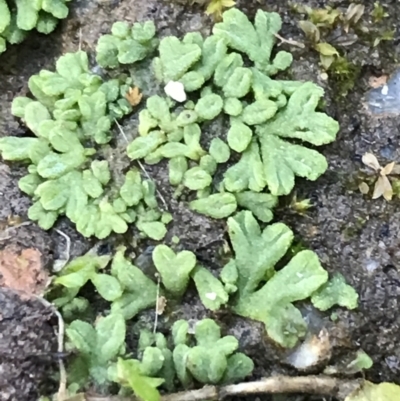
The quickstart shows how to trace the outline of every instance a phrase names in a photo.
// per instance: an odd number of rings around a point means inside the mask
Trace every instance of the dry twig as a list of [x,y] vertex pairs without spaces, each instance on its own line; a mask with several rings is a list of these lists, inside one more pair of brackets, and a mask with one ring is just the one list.
[[[64,350],[64,338],[65,328],[64,321],[60,313],[53,304],[41,297],[36,295],[32,296],[39,301],[43,305],[50,310],[57,316],[58,320],[58,334],[57,332],[58,349],[57,350],[59,354],[62,354]],[[67,375],[65,367],[62,358],[59,358],[59,366],[60,376],[59,387],[57,395],[57,401],[62,401],[67,400]]]
[[[206,386],[201,389],[180,392],[162,396],[160,401],[203,401],[207,400],[220,401],[229,396],[243,396],[255,394],[290,394],[298,393],[334,396],[342,400],[362,384],[362,380],[343,380],[327,376],[309,376],[299,377],[277,376],[258,381],[236,384],[219,387],[217,386]],[[137,397],[100,396],[85,394],[81,399],[83,401],[138,401]]]
[[286,39],[278,34],[276,33],[273,35],[282,42],[278,44],[278,46],[283,43],[286,43],[290,45],[298,47],[303,49],[305,48],[305,44],[301,42],[290,39]]

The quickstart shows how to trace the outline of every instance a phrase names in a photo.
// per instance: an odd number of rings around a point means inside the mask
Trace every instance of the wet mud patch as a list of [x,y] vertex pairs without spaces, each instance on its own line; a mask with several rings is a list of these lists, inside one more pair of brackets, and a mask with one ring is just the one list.
[[[357,49],[349,48],[349,57],[355,57],[362,67],[360,80],[346,98],[337,98],[333,81],[321,79],[318,55],[308,49],[291,48],[284,44],[282,48],[294,54],[293,78],[314,81],[326,89],[327,112],[340,121],[341,129],[337,141],[322,150],[330,165],[327,173],[314,183],[299,180],[296,187],[298,196],[311,199],[314,206],[302,217],[281,207],[275,217],[289,225],[303,245],[317,252],[323,265],[330,273],[341,272],[360,295],[360,307],[352,312],[336,311],[338,318],[332,328],[328,313],[324,318],[331,331],[334,346],[333,363],[345,353],[362,348],[372,357],[375,366],[365,375],[370,380],[399,382],[400,358],[400,318],[398,311],[400,296],[400,279],[398,271],[400,260],[400,217],[399,200],[388,203],[381,199],[373,201],[359,192],[356,185],[362,164],[361,157],[366,152],[372,152],[383,162],[400,161],[399,117],[375,118],[365,112],[363,99],[369,77],[375,72],[391,72],[393,68],[378,50],[356,45]],[[27,93],[27,78],[43,68],[52,68],[55,59],[63,53],[81,48],[93,53],[98,36],[109,32],[112,23],[118,20],[135,21],[154,19],[161,35],[181,35],[189,31],[209,32],[213,22],[203,12],[200,6],[191,7],[184,2],[148,1],[84,1],[73,3],[71,16],[49,37],[34,35],[17,47],[13,47],[3,56],[0,71],[0,135],[26,135],[26,128],[11,116],[10,108],[13,97]],[[30,355],[40,353],[48,354],[55,351],[54,331],[50,323],[51,315],[37,302],[23,300],[4,288],[0,290],[0,302],[7,318],[0,321],[4,328],[0,345],[0,368],[12,373],[7,378],[7,399],[36,399],[45,372],[54,371],[54,363],[39,365]],[[174,218],[169,227],[167,242],[175,235],[181,239],[181,247],[195,252],[209,269],[216,270],[221,267],[218,251],[224,238],[224,224],[189,211],[186,204],[174,199],[165,164],[146,167]],[[215,316],[227,333],[236,335],[242,348],[256,363],[254,378],[280,373],[295,373],[282,363],[283,353],[268,341],[261,324],[233,316],[227,310]],[[0,220],[4,221],[11,215],[25,216],[31,201],[19,191],[17,181],[26,172],[24,167],[9,166],[0,162]],[[46,259],[46,267],[65,249],[65,240],[53,230],[48,234],[33,224],[11,229],[12,237],[1,244],[18,244],[39,249]],[[254,1],[237,1],[240,8],[252,16],[257,8],[280,12],[284,22],[281,36],[300,41],[305,40],[297,26],[298,15],[292,13],[288,3]],[[161,329],[177,318],[198,319],[209,315],[195,297],[188,294],[178,312],[160,318]],[[55,226],[71,238],[71,258],[83,254],[93,244],[81,237],[65,218]],[[154,310],[140,317],[148,325],[154,320]],[[397,2],[389,2],[394,17],[400,13]],[[13,346],[18,330],[20,331],[21,350]],[[309,2],[312,7],[323,7],[326,1]],[[33,328],[28,316],[40,316]],[[135,121],[128,118],[123,125],[129,127]],[[336,2],[345,9],[350,2]],[[27,336],[28,331],[35,333],[32,339]],[[371,9],[374,1],[365,4]],[[10,383],[17,383],[15,388],[10,388]],[[35,372],[31,378],[27,372]]]

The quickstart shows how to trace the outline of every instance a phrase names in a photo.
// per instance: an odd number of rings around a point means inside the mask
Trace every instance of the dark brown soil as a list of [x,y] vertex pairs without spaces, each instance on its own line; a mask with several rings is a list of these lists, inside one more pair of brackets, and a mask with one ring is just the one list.
[[[310,198],[314,206],[304,217],[281,205],[276,218],[288,224],[294,231],[299,242],[318,253],[324,266],[330,273],[341,272],[360,294],[360,307],[352,312],[338,311],[338,319],[334,325],[330,324],[332,338],[335,345],[332,362],[337,362],[342,355],[361,348],[373,358],[374,366],[365,374],[369,380],[400,382],[400,273],[400,200],[372,200],[358,191],[359,172],[364,169],[360,159],[366,151],[373,152],[382,163],[400,160],[400,117],[375,118],[366,113],[362,103],[370,76],[393,72],[399,53],[400,36],[397,30],[393,41],[374,48],[361,39],[343,50],[361,68],[354,89],[345,96],[340,96],[337,80],[322,80],[317,54],[309,49],[282,47],[292,51],[295,58],[292,74],[295,79],[316,81],[326,89],[327,112],[340,121],[341,129],[337,141],[322,150],[329,163],[329,171],[314,183],[299,180],[296,187],[298,199]],[[56,58],[68,51],[76,51],[80,44],[85,51],[93,52],[98,36],[108,32],[112,23],[118,20],[130,21],[154,19],[161,35],[173,34],[178,35],[194,30],[209,32],[212,22],[198,6],[189,6],[187,2],[112,0],[83,0],[72,2],[71,16],[50,36],[32,34],[23,44],[11,48],[0,57],[0,136],[26,134],[23,125],[11,116],[10,105],[14,97],[26,93],[28,77],[44,68],[51,69]],[[51,354],[57,347],[50,313],[39,302],[24,299],[4,288],[0,288],[0,400],[36,400],[39,393],[55,390],[52,375],[57,369]],[[184,203],[174,202],[166,177],[165,165],[149,169],[167,203],[167,208],[175,217],[169,235],[179,235],[183,247],[196,251],[212,269],[216,268],[217,252],[224,234],[223,224],[191,213]],[[282,354],[265,337],[262,325],[232,316],[227,312],[217,316],[226,329],[239,338],[242,349],[255,359],[256,367],[254,378],[280,373],[295,373],[282,363]],[[23,247],[39,249],[49,266],[65,249],[65,240],[54,230],[45,232],[33,224],[13,229],[11,238],[0,240],[1,247],[16,243]],[[25,218],[31,200],[19,191],[17,181],[25,172],[24,166],[8,165],[0,161],[0,222],[12,214]],[[296,25],[299,17],[286,2],[238,0],[238,6],[252,16],[257,8],[279,11],[284,21],[282,37],[303,41],[303,35]],[[93,244],[80,236],[65,218],[55,226],[71,237],[71,258],[82,254]],[[179,311],[172,313],[172,317],[199,318],[206,314],[198,300],[188,295]],[[400,15],[400,4],[394,0],[382,2],[390,11],[387,27],[397,22]],[[332,5],[347,8],[349,1],[321,1],[309,1],[310,6]],[[123,122],[126,130],[133,129],[134,119]],[[373,9],[373,0],[363,2],[367,7],[366,15]],[[326,314],[319,318],[328,325],[330,317]]]

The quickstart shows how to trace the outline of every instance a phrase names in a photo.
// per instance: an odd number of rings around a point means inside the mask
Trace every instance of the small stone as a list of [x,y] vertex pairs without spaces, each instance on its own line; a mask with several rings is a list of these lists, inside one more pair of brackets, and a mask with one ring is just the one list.
[[184,102],[187,100],[187,96],[184,89],[184,85],[180,82],[173,81],[169,81],[167,85],[164,88],[165,93],[174,100],[178,102]]

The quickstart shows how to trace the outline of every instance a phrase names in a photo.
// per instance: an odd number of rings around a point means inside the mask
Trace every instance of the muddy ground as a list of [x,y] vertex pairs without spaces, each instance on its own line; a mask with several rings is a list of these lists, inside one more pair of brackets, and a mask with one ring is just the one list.
[[[378,382],[389,381],[400,383],[400,273],[400,200],[372,200],[358,191],[360,172],[365,170],[361,162],[362,155],[368,151],[373,152],[383,164],[393,161],[400,162],[400,117],[375,118],[369,115],[363,105],[363,97],[368,89],[368,78],[394,71],[400,48],[400,32],[397,28],[392,41],[374,48],[361,39],[341,49],[360,69],[354,88],[346,95],[341,94],[340,83],[332,79],[322,80],[317,54],[308,48],[282,47],[293,52],[295,59],[292,72],[294,78],[314,81],[326,88],[327,112],[340,122],[341,129],[336,142],[321,150],[329,161],[329,170],[316,182],[297,181],[297,198],[310,198],[314,206],[303,217],[282,203],[276,217],[290,226],[296,234],[297,241],[318,253],[324,266],[330,273],[341,272],[361,296],[359,308],[354,311],[338,311],[338,321],[328,326],[334,347],[331,363],[339,362],[342,357],[362,347],[372,358],[375,364],[366,373],[367,379]],[[81,44],[83,50],[93,51],[99,35],[107,32],[115,20],[139,21],[153,18],[161,35],[180,35],[193,29],[208,33],[212,23],[199,6],[190,6],[183,1],[172,3],[160,0],[74,0],[69,19],[62,22],[56,32],[47,37],[33,34],[21,45],[11,48],[0,57],[0,136],[25,134],[25,128],[10,114],[10,105],[14,96],[26,93],[28,78],[43,68],[52,68],[57,57],[68,51],[76,51]],[[51,356],[57,348],[52,314],[38,302],[24,300],[0,287],[0,400],[35,400],[41,391],[54,391],[57,382],[50,375],[56,365]],[[174,218],[171,235],[178,234],[184,246],[195,251],[213,268],[224,229],[221,224],[192,214],[183,203],[172,203],[170,189],[162,166],[151,170]],[[282,363],[283,356],[263,335],[262,326],[227,314],[217,316],[228,332],[238,335],[242,349],[257,363],[253,379],[279,373],[296,373]],[[11,234],[0,240],[0,250],[12,244],[22,248],[39,248],[46,268],[64,252],[66,240],[54,230],[44,231],[33,224],[10,230]],[[17,181],[24,173],[24,167],[10,166],[0,161],[0,221],[5,221],[11,215],[25,218],[31,200],[18,190]],[[252,16],[258,7],[280,12],[284,21],[281,36],[304,42],[303,35],[296,25],[299,17],[287,1],[239,0],[237,6]],[[71,257],[81,255],[94,244],[82,238],[66,220],[60,220],[55,227],[71,237]],[[176,316],[194,319],[205,316],[207,312],[189,294]],[[393,27],[400,16],[400,4],[394,0],[383,2],[391,13],[385,25]],[[307,2],[313,7],[329,5],[347,8],[349,1],[321,1]],[[321,325],[328,324],[328,314],[317,316]],[[374,1],[365,1],[367,15],[372,10]],[[124,124],[128,128],[132,126],[128,119]],[[31,315],[40,317],[32,322]]]

